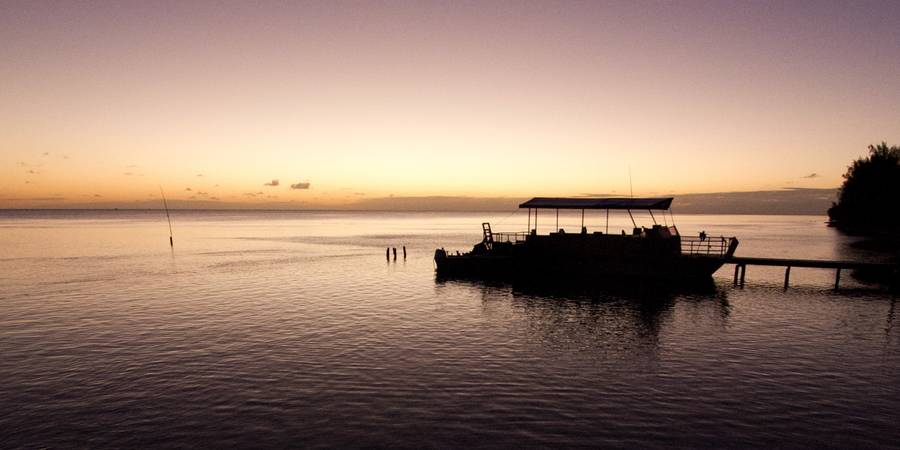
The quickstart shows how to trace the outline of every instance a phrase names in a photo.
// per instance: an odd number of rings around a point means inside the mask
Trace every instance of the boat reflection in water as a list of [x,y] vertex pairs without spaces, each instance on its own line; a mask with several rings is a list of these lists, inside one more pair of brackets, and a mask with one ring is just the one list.
[[[590,282],[612,281],[621,283],[626,277],[630,282],[663,281],[670,283],[704,283],[733,255],[738,244],[737,238],[709,237],[702,234],[696,238],[681,236],[674,224],[670,226],[657,223],[653,211],[670,214],[671,198],[535,198],[519,205],[529,210],[528,232],[496,233],[492,231],[489,223],[482,223],[483,239],[470,252],[453,255],[443,249],[435,250],[435,260],[438,274],[508,279],[557,279],[562,277]],[[582,213],[582,225],[579,233],[569,233],[558,227],[558,209],[580,209]],[[623,210],[627,212],[634,227],[632,233],[608,234],[609,210]],[[605,231],[588,231],[583,222],[584,211],[598,209],[607,211],[607,226]],[[539,209],[554,209],[557,213],[557,228],[549,234],[539,234],[537,228],[537,214]],[[637,226],[631,210],[647,210],[654,223],[651,227]],[[535,219],[532,225],[532,209]]]
[[718,289],[713,282],[673,286],[650,284],[631,286],[622,283],[601,285],[551,282],[546,280],[530,280],[504,281],[452,275],[437,275],[435,287],[439,290],[455,291],[467,289],[480,293],[483,314],[492,327],[501,327],[512,321],[510,333],[524,333],[522,338],[550,350],[566,353],[587,351],[595,360],[612,361],[622,358],[635,359],[654,364],[660,355],[660,336],[666,332],[666,325],[675,323],[675,314],[689,314],[696,327],[703,328],[723,329],[728,321],[731,308],[727,298],[727,291]]

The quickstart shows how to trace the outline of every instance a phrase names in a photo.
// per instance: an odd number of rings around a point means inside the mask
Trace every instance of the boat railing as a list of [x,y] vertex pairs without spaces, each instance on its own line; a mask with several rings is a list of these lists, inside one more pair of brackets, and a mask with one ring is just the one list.
[[[737,239],[733,237],[717,236],[719,237],[707,236],[702,237],[696,236],[680,236],[681,248],[681,254],[727,257],[730,256],[737,244]],[[514,243],[525,242],[530,233],[526,232],[493,232],[491,238],[493,243],[502,242]]]
[[528,236],[528,232],[496,232],[492,234],[493,242],[508,242],[513,243],[524,242]]
[[681,250],[682,254],[693,255],[718,256],[724,257],[729,256],[729,251],[732,246],[732,241],[736,242],[736,238],[720,236],[719,237],[707,236],[702,237],[696,236],[684,236],[680,236],[681,244]]

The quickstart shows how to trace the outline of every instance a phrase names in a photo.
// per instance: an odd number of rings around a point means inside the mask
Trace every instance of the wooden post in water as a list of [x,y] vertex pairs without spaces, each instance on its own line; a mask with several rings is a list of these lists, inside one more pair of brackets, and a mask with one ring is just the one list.
[[733,283],[736,286],[738,283],[738,278],[740,267],[740,265],[739,264],[735,264],[734,276]]
[[839,268],[836,270],[836,274],[835,281],[834,290],[838,290],[839,286],[840,277],[841,273],[841,268]]
[[740,285],[742,287],[744,287],[745,282],[746,268],[746,264],[742,264],[741,266]]
[[791,266],[787,266],[785,271],[784,288],[785,290],[788,289],[789,281],[790,276]]

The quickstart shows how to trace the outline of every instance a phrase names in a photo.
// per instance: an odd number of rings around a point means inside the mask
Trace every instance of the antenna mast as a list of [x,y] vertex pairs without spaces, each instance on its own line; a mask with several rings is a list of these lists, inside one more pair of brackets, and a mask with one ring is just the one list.
[[172,226],[169,212],[166,199],[162,188],[159,185],[159,187],[164,204],[166,215],[170,233],[170,247],[174,248]]
[[628,169],[629,180],[630,194],[630,198],[633,199],[633,185],[632,181],[631,168],[629,164]]

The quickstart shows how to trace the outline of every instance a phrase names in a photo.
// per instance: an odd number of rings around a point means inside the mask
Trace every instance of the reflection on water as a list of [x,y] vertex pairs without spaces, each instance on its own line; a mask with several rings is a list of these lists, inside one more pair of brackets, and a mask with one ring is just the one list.
[[[831,293],[832,275],[800,270],[792,274],[792,289],[782,291],[782,271],[753,270],[744,289],[733,288],[727,267],[710,286],[688,291],[639,286],[570,287],[434,279],[433,248],[464,249],[479,239],[482,214],[196,213],[174,211],[176,249],[169,249],[165,218],[154,213],[0,213],[0,380],[0,437],[5,447],[352,446],[572,446],[649,448],[692,447],[891,447],[900,439],[900,347],[895,324],[895,298],[848,281],[846,291]],[[705,229],[711,234],[739,235],[745,256],[831,257],[845,238],[824,227],[818,218],[688,216],[679,220],[680,230]],[[409,258],[385,261],[385,247],[408,247]]]
[[896,311],[896,297],[892,297],[890,300],[890,305],[887,316],[887,323],[885,329],[885,335],[887,339],[887,343],[889,344],[891,338],[894,334],[893,330],[894,326]]
[[658,361],[660,338],[666,326],[672,326],[672,317],[676,303],[689,305],[703,320],[694,322],[695,326],[711,327],[719,331],[726,327],[730,310],[727,298],[727,291],[718,289],[714,283],[673,287],[643,284],[619,284],[607,283],[601,286],[521,281],[510,283],[440,276],[435,280],[439,290],[465,288],[480,291],[484,316],[501,318],[511,312],[519,318],[530,345],[540,346],[545,351],[562,355],[572,352],[588,353],[596,361],[625,359],[636,365],[654,364]]

